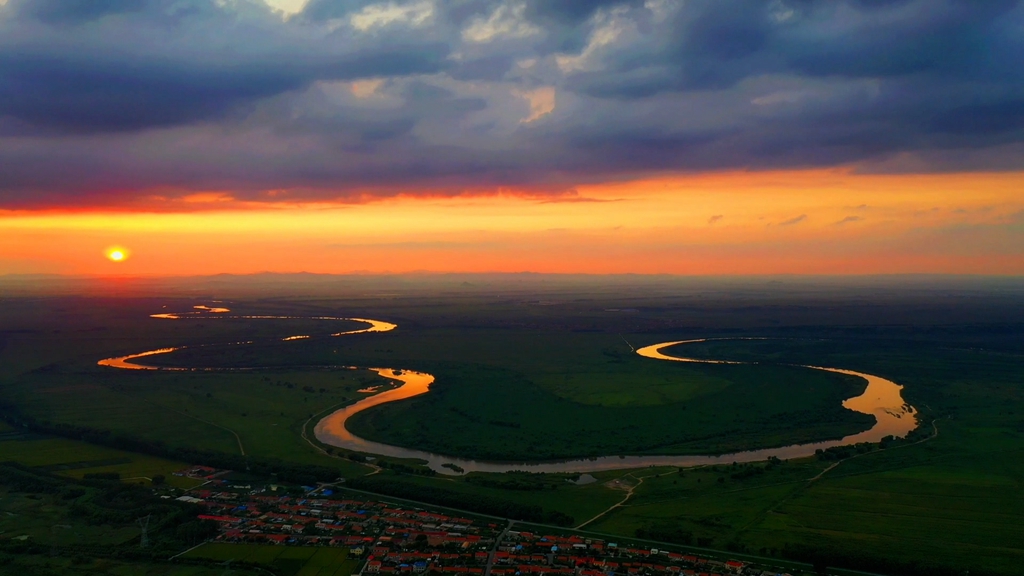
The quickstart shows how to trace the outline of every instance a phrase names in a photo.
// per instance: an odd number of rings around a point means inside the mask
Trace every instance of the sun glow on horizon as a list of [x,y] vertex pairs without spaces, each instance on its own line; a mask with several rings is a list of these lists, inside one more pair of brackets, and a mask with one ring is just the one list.
[[[189,275],[270,272],[311,272],[315,273],[492,272],[714,274],[787,274],[971,273],[1018,274],[1024,272],[1020,227],[1024,222],[1023,173],[916,175],[868,175],[832,170],[686,175],[578,186],[573,197],[508,196],[400,197],[367,202],[256,207],[246,204],[183,212],[124,211],[0,212],[0,273],[107,274],[112,262],[137,275]],[[134,249],[146,253],[144,261],[133,258]],[[95,256],[99,252],[105,255],[105,267]]]
[[111,261],[117,263],[123,262],[128,258],[129,254],[128,250],[124,248],[120,247],[109,247],[105,252],[106,257]]

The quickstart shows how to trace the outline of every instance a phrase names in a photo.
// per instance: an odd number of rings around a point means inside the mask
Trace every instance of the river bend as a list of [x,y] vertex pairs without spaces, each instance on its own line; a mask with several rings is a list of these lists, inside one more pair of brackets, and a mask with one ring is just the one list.
[[[844,408],[874,416],[877,422],[868,430],[839,439],[718,455],[675,455],[613,456],[545,462],[501,462],[464,459],[377,442],[359,437],[349,431],[346,424],[353,415],[373,407],[427,393],[435,377],[426,373],[394,368],[369,368],[382,377],[397,382],[398,386],[362,399],[330,414],[319,421],[314,430],[317,439],[326,444],[349,450],[388,457],[421,460],[438,473],[451,475],[470,472],[487,472],[500,473],[516,471],[555,473],[581,473],[655,466],[675,466],[682,467],[762,461],[773,457],[788,459],[812,456],[816,450],[867,442],[876,442],[887,436],[903,437],[918,426],[915,409],[904,401],[901,394],[902,386],[878,376],[845,369],[816,366],[801,366],[806,368],[860,377],[868,383],[864,392],[843,402]],[[365,322],[369,327],[336,333],[333,337],[394,330],[397,325],[383,321],[359,318],[279,316],[229,316],[230,309],[196,306],[193,312],[154,314],[153,318],[172,320],[199,318],[345,320]],[[100,360],[98,365],[121,369],[188,371],[233,370],[215,368],[163,367],[141,364],[138,360],[187,348],[182,346],[164,348]],[[640,348],[634,351],[645,358],[665,361],[722,364],[742,364],[736,361],[699,359],[666,354],[662,350],[675,346],[708,341],[708,338],[665,342]],[[286,341],[308,339],[308,335],[292,335],[280,339]],[[227,343],[244,346],[252,341]],[[251,367],[234,370],[255,370]]]

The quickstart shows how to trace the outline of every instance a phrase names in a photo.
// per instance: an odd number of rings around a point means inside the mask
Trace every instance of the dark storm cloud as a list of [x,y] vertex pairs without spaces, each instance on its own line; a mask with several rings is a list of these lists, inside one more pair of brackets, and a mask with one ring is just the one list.
[[559,2],[551,2],[547,0],[529,0],[526,4],[526,14],[532,19],[540,21],[553,21],[565,25],[579,25],[592,17],[597,10],[629,5],[636,6],[644,5],[642,1],[616,0],[570,0]]
[[449,49],[444,41],[386,35],[355,42],[326,30],[306,31],[287,27],[260,2],[217,3],[200,0],[11,0],[5,8],[11,15],[0,23],[0,114],[50,131],[107,132],[177,125],[229,116],[240,105],[305,87],[314,81],[436,72],[442,68]]
[[140,11],[146,6],[146,0],[37,0],[33,2],[14,2],[12,8],[18,11],[19,15],[32,17],[48,23],[72,23],[92,20],[109,15],[129,12]]
[[1015,11],[1019,27],[1019,1],[907,0],[888,2],[841,2],[833,0],[690,0],[685,9],[674,11],[664,29],[673,32],[650,36],[630,49],[617,52],[608,58],[609,69],[632,77],[620,84],[607,69],[578,78],[579,86],[605,96],[642,97],[658,91],[725,87],[756,74],[800,74],[813,77],[886,77],[923,73],[976,77],[1010,72],[1011,65],[1018,80],[1022,72],[1010,62],[1021,53],[1020,37],[1006,44],[1006,54],[991,54],[992,47],[1014,33],[1010,30],[999,31],[999,20]]
[[582,182],[660,171],[736,168],[792,168],[851,164],[882,171],[1010,169],[1024,168],[1024,2],[996,0],[606,0],[551,2],[540,0],[311,0],[300,13],[285,16],[258,0],[0,0],[0,206],[109,203],[144,195],[179,196],[198,190],[224,190],[243,198],[314,198],[398,193],[417,188],[454,193],[518,186],[560,192]]

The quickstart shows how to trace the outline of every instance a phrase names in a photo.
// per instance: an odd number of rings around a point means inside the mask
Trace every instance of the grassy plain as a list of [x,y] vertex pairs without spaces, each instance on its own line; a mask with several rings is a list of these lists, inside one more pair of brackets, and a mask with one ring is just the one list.
[[335,466],[343,473],[358,473],[367,471],[361,465],[324,456],[301,437],[301,429],[311,415],[353,400],[369,378],[377,378],[370,373],[318,371],[312,372],[277,371],[254,373],[223,373],[201,374],[121,372],[109,369],[111,374],[92,370],[71,375],[57,372],[38,375],[26,380],[28,387],[11,389],[11,395],[22,409],[38,418],[97,429],[104,429],[163,442],[171,446],[183,446],[251,456],[277,458],[298,463]]
[[[568,478],[577,476],[550,474],[541,475],[527,474],[512,474],[508,475],[475,473],[458,477],[427,477],[411,475],[397,475],[386,473],[366,478],[367,486],[372,488],[374,479],[399,483],[415,487],[433,487],[458,493],[469,498],[478,497],[508,501],[517,504],[539,506],[545,510],[557,511],[570,516],[578,522],[595,515],[622,499],[622,492],[601,483],[578,485],[569,482]],[[626,473],[619,471],[610,474],[616,477]],[[506,487],[515,484],[514,488]]]
[[[191,565],[177,565],[164,562],[168,557],[193,545],[204,538],[197,531],[203,528],[195,519],[196,510],[180,503],[159,498],[149,490],[112,481],[93,480],[84,482],[59,477],[38,469],[2,463],[0,467],[0,573],[40,575],[117,575],[152,574],[170,576],[206,576],[216,574],[254,575],[249,569],[232,570]],[[143,516],[149,518],[150,547],[144,551],[139,548],[140,529],[135,521]]]
[[[570,398],[571,388],[561,388],[561,396],[528,376],[536,368],[525,364],[517,370],[481,365],[458,366],[438,365],[432,371],[439,378],[428,395],[358,413],[350,422],[350,429],[364,437],[466,457],[499,460],[539,460],[624,454],[723,453],[745,448],[785,445],[809,440],[838,437],[870,427],[870,418],[841,409],[841,401],[863,390],[862,380],[789,367],[705,366],[686,367],[664,362],[665,367],[639,369],[658,376],[649,380],[622,376],[618,393],[602,392],[586,396],[586,403]],[[689,400],[658,404],[648,404],[666,388],[671,395],[694,394]],[[535,346],[556,345],[557,337],[534,336]],[[623,364],[643,366],[645,359],[627,358]],[[597,398],[614,405],[590,403]],[[614,371],[602,378],[608,383]]]
[[0,567],[12,574],[21,574],[35,576],[136,576],[142,574],[149,576],[254,576],[265,573],[250,569],[218,566],[214,567],[150,562],[89,558],[84,557],[70,558],[57,558],[39,555],[18,555],[8,557]]
[[[400,326],[394,333],[363,335],[347,339],[307,340],[283,346],[270,344],[249,349],[244,359],[199,348],[157,358],[157,363],[235,367],[251,365],[255,356],[262,365],[274,366],[351,364],[417,369],[437,376],[430,394],[362,412],[350,421],[351,430],[371,439],[465,457],[513,460],[535,460],[616,454],[669,453],[711,453],[840,437],[870,427],[871,417],[842,409],[841,401],[862,391],[864,382],[856,378],[787,366],[684,365],[640,358],[621,335],[589,332],[569,333],[540,330],[442,330]],[[650,343],[650,335],[641,335],[637,342]]]
[[[35,418],[121,432],[202,449],[288,459],[300,463],[339,466],[344,474],[359,474],[362,468],[325,457],[301,440],[301,428],[310,415],[352,401],[375,377],[365,372],[314,368],[318,366],[386,366],[426,370],[438,376],[430,394],[361,413],[349,423],[356,433],[377,440],[461,456],[497,459],[534,460],[615,454],[670,453],[713,453],[839,437],[870,427],[870,417],[843,409],[840,400],[857,394],[864,384],[860,379],[785,366],[758,367],[674,364],[639,358],[620,334],[547,330],[437,329],[412,321],[393,332],[333,338],[325,335],[338,327],[336,322],[285,320],[208,319],[155,320],[140,311],[137,322],[152,327],[154,334],[136,340],[133,351],[189,343],[183,351],[146,358],[149,363],[181,366],[264,367],[246,372],[151,372],[119,370],[94,366],[102,356],[47,364],[16,376],[6,397]],[[338,309],[291,303],[258,313],[321,316],[339,314]],[[197,345],[210,342],[212,328],[222,343],[252,338],[256,344],[240,346]],[[321,337],[282,343],[282,335],[311,333],[318,329]],[[638,345],[653,339],[640,335]],[[103,315],[91,321],[103,326]],[[193,343],[185,337],[191,328]]]
[[174,472],[184,469],[188,464],[62,438],[41,436],[30,434],[16,436],[0,434],[0,459],[75,478],[82,478],[85,474],[104,473],[117,473],[123,481],[150,485],[154,476],[163,475],[167,485],[185,489],[192,488],[202,482],[195,479],[173,476]]
[[[625,534],[673,527],[713,546],[772,553],[804,547],[829,550],[832,556],[854,558],[867,567],[898,573],[900,563],[990,570],[1012,575],[1024,561],[1024,391],[1024,352],[994,341],[986,347],[938,345],[921,338],[873,342],[860,338],[845,342],[806,340],[771,342],[719,342],[706,345],[708,356],[732,358],[774,357],[781,362],[815,362],[882,374],[906,385],[905,396],[929,418],[934,418],[939,435],[924,443],[865,454],[843,462],[812,483],[812,469],[797,474],[805,480],[784,482],[778,474],[793,464],[737,484],[724,472],[721,485],[710,470],[685,471],[684,478],[663,477],[645,481],[628,507],[617,509],[587,528],[605,532]],[[694,491],[693,479],[703,477],[700,489]]]
[[137,526],[125,524],[94,524],[70,514],[67,505],[57,497],[16,491],[0,486],[0,536],[3,540],[18,539],[27,539],[53,546],[105,546],[122,545],[139,537]]
[[[0,381],[4,386],[3,399],[39,420],[106,430],[180,446],[223,452],[335,467],[345,474],[366,473],[366,467],[323,455],[301,438],[301,429],[311,415],[354,400],[366,382],[379,380],[373,373],[302,368],[242,373],[191,373],[126,371],[95,366],[100,358],[163,347],[209,344],[216,355],[225,355],[225,349],[214,344],[247,338],[287,346],[292,342],[280,342],[283,336],[299,334],[324,335],[365,325],[344,321],[252,320],[227,320],[216,317],[187,320],[161,320],[148,318],[154,311],[189,311],[192,301],[167,304],[143,299],[129,306],[102,300],[94,307],[44,300],[17,307],[5,307],[0,313],[7,325],[19,327],[2,335]],[[254,312],[243,305],[235,309],[241,315]],[[244,352],[243,347],[228,347],[232,353]]]
[[270,545],[248,544],[207,543],[187,553],[183,557],[189,559],[201,559],[229,563],[233,561],[265,566],[281,576],[348,576],[354,572],[360,563],[358,559],[348,558],[348,549],[305,547],[290,547]]
[[[641,437],[643,446],[671,446],[672,439],[647,437],[630,422],[607,414],[654,413],[666,406],[703,406],[704,417],[717,396],[732,401],[713,417],[742,425],[717,430],[701,447],[744,440],[744,428],[756,439],[838,431],[852,422],[827,419],[852,384],[844,380],[801,382],[784,363],[811,363],[879,374],[905,385],[904,396],[927,418],[937,418],[938,437],[922,444],[876,452],[849,460],[810,483],[831,462],[792,462],[752,475],[728,469],[696,470],[643,479],[627,502],[586,527],[615,535],[657,534],[758,553],[792,554],[810,548],[879,573],[941,573],[928,567],[1015,575],[1024,561],[1022,452],[1024,445],[1024,291],[1015,286],[941,290],[929,285],[907,288],[761,287],[662,289],[630,293],[549,289],[543,294],[455,287],[445,296],[413,294],[285,299],[246,304],[251,310],[374,317],[399,323],[398,331],[332,340],[329,348],[313,340],[254,348],[246,361],[277,365],[274,378],[284,381],[304,364],[352,364],[420,369],[439,375],[437,397],[448,396],[427,413],[413,413],[414,401],[382,408],[401,423],[380,416],[380,434],[403,434],[419,444],[454,440],[444,429],[461,426],[463,449],[511,444],[512,449],[539,454],[537,440],[575,449],[586,442],[607,449]],[[148,302],[112,305],[99,315],[96,301],[68,303],[57,300],[41,308],[71,316],[56,336],[46,322],[28,327],[10,322],[11,315],[33,319],[30,305],[6,312],[0,366],[3,400],[44,415],[81,418],[186,443],[199,442],[225,451],[238,450],[231,435],[166,409],[183,407],[234,430],[253,419],[239,414],[250,396],[281,393],[254,373],[233,383],[223,374],[137,374],[132,382],[94,369],[95,358],[164,345],[225,341],[255,330],[271,338],[273,330],[263,324],[139,323]],[[584,521],[626,496],[618,485],[530,491],[506,489],[460,479],[396,476],[400,481],[544,505]],[[633,345],[706,336],[764,336],[775,340],[715,342],[687,347],[687,354],[769,362],[744,375],[655,362],[648,367],[631,355],[623,337]],[[802,391],[813,420],[776,418],[789,426],[763,427],[751,414],[772,414],[771,395],[757,392],[759,387]],[[60,381],[106,387],[110,393],[72,415],[60,412],[92,390],[48,402],[33,392],[60,388]],[[297,427],[313,398],[276,396],[274,402],[287,404]],[[193,358],[230,365],[240,360],[212,349],[192,349]],[[283,436],[267,452],[295,458],[310,457]],[[589,415],[582,425],[599,427],[590,439],[566,424],[574,413]],[[651,471],[599,473],[601,483],[631,474],[623,483],[636,482]],[[106,412],[114,384],[125,385],[132,392]],[[530,437],[531,418],[557,432]],[[196,404],[167,402],[167,388]],[[521,410],[539,404],[567,408],[526,413]],[[272,423],[273,410],[264,404],[258,420]],[[201,404],[226,393],[224,406]],[[155,411],[139,398],[154,399],[162,410]],[[788,410],[794,399],[779,395]]]

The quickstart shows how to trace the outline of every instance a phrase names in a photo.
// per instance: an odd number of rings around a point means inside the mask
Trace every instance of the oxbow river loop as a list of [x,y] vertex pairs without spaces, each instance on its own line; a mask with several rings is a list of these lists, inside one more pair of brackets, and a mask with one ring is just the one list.
[[[516,471],[559,473],[580,473],[654,466],[677,466],[682,467],[762,461],[772,457],[790,459],[811,456],[816,450],[865,442],[876,442],[887,436],[904,437],[918,426],[916,410],[902,398],[900,385],[881,377],[846,369],[807,365],[803,368],[856,376],[868,382],[864,392],[843,402],[845,408],[876,417],[876,424],[865,431],[834,440],[715,455],[648,455],[642,456],[614,455],[592,458],[544,462],[500,462],[465,459],[382,443],[358,437],[348,430],[346,424],[353,415],[373,407],[426,394],[435,377],[427,373],[395,368],[369,368],[380,376],[396,382],[398,386],[362,399],[330,414],[319,421],[315,428],[315,436],[322,443],[354,451],[383,456],[421,460],[438,473],[452,475],[471,472],[487,472],[500,473]],[[229,316],[230,309],[197,306],[194,311],[185,313],[153,314],[153,318],[177,320],[200,317],[251,319],[300,319],[334,321],[346,320],[368,323],[366,328],[334,333],[333,337],[373,332],[386,332],[397,328],[395,324],[377,320],[359,318],[279,316]],[[160,367],[138,363],[140,359],[187,348],[183,346],[153,350],[100,360],[98,365],[123,369],[192,371],[231,370],[252,370],[258,367],[228,369],[185,367]],[[695,339],[660,343],[640,348],[634,352],[652,360],[695,363],[738,364],[743,362],[691,358],[666,354],[665,349],[709,340]],[[307,335],[281,337],[282,341],[306,339]],[[228,344],[245,345],[253,342],[244,341]]]

